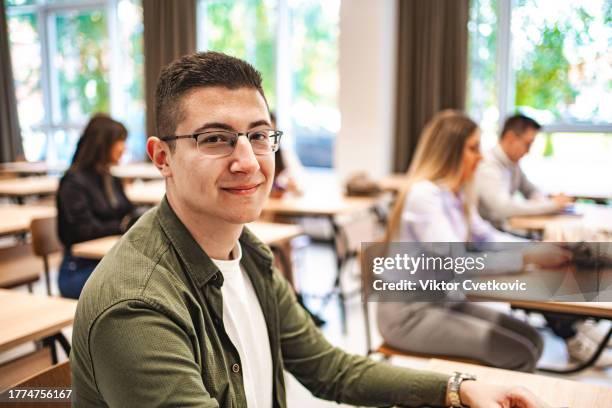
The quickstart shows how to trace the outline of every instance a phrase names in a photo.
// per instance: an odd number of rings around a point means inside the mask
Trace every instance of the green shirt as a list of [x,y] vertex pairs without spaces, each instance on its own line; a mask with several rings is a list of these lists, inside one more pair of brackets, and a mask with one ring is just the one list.
[[[86,284],[79,301],[74,324],[71,358],[74,406],[151,407],[246,407],[240,357],[223,327],[222,275],[191,235],[165,200],[141,218],[100,263]],[[366,357],[348,354],[329,344],[300,305],[287,281],[274,269],[272,251],[245,228],[240,238],[243,254],[241,264],[249,276],[261,306],[268,330],[269,342],[260,347],[270,347],[272,357],[274,407],[286,407],[283,369],[287,370],[317,397],[361,406],[401,405],[418,406],[424,404],[443,405],[448,375],[410,370],[372,361]]]

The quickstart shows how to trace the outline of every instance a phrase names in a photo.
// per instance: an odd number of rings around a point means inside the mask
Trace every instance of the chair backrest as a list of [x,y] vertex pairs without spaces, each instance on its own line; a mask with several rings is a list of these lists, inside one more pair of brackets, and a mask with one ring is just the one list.
[[33,251],[30,243],[20,243],[13,246],[0,248],[0,288],[10,288],[26,284],[30,284],[39,280],[40,274],[40,260],[32,254]]
[[372,242],[378,240],[377,221],[376,216],[371,212],[366,212],[348,216],[340,216],[335,219],[336,229],[334,238],[338,257],[342,259],[353,257],[359,252],[362,242]]
[[53,215],[52,217],[36,218],[32,220],[30,228],[32,239],[32,246],[34,253],[42,258],[44,267],[44,273],[47,290],[47,294],[51,296],[50,266],[49,255],[50,255],[61,250],[62,246],[57,233],[57,218]]
[[36,218],[31,221],[30,229],[32,237],[32,244],[33,250],[36,255],[44,257],[52,253],[60,251],[62,249],[62,245],[57,234],[57,217],[53,216],[54,217]]
[[31,388],[44,387],[71,388],[71,371],[69,361],[65,361],[65,362],[54,365],[20,382],[16,387],[33,387]]

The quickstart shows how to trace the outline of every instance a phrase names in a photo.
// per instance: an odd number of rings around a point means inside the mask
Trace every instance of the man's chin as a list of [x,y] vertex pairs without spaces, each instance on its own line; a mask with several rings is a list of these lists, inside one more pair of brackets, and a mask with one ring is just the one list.
[[227,221],[233,224],[245,224],[256,221],[258,220],[261,213],[261,209],[259,210],[252,210],[235,214],[229,215],[231,216],[226,217],[226,222]]

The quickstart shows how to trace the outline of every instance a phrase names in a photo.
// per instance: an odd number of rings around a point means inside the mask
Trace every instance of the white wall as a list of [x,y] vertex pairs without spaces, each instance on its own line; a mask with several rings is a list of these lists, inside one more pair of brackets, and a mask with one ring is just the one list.
[[336,169],[342,181],[354,171],[366,171],[372,177],[378,177],[391,172],[395,108],[396,60],[397,0],[342,0],[340,13],[339,64],[340,87],[339,94],[339,105],[341,116],[341,129],[337,137],[334,156]]

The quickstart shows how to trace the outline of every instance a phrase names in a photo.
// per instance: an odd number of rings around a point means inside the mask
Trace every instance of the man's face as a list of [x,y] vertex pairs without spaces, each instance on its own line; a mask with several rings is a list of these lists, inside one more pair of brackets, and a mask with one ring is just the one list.
[[511,160],[516,163],[524,156],[528,153],[533,142],[536,136],[538,131],[532,128],[528,128],[525,132],[521,133],[520,135],[510,131],[509,137],[511,142],[509,152],[507,152],[510,159]]
[[[240,136],[232,154],[224,157],[213,157],[207,156],[197,149],[195,139],[176,139],[176,150],[167,158],[171,174],[168,180],[168,193],[186,209],[199,217],[219,219],[234,224],[242,224],[257,220],[271,189],[274,171],[274,154],[255,155],[247,138]],[[178,125],[174,135],[185,135],[207,130],[228,130],[241,133],[254,130],[271,129],[270,118],[264,98],[256,89],[244,88],[232,90],[222,87],[196,88],[181,99],[181,107],[185,118]]]

